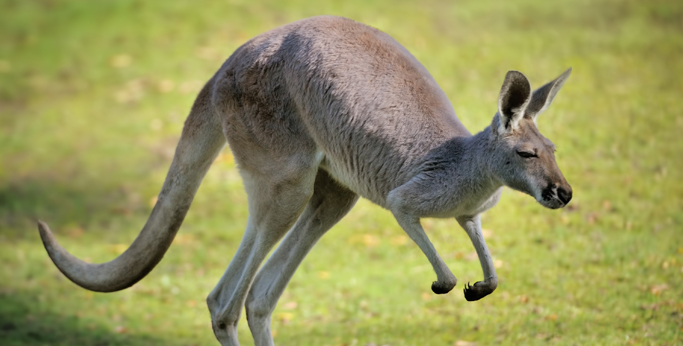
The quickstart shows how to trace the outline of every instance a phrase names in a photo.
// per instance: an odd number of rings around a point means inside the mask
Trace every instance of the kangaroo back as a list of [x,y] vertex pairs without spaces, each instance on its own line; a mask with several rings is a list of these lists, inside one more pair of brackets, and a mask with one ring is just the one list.
[[239,153],[239,146],[246,141],[257,141],[275,149],[284,141],[312,141],[321,155],[323,167],[336,179],[377,204],[384,206],[386,194],[409,179],[426,153],[455,136],[470,136],[457,118],[448,99],[429,73],[408,51],[385,33],[348,19],[336,17],[315,17],[290,24],[258,36],[240,47],[226,62],[217,74],[214,98],[219,112],[225,116],[228,139],[239,163],[249,164],[249,152]]

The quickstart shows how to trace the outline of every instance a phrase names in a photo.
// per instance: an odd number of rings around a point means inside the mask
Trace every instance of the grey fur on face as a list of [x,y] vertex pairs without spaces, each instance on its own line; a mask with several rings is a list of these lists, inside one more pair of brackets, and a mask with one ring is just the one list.
[[[491,125],[473,136],[461,123],[444,93],[423,66],[402,46],[385,33],[345,18],[322,16],[302,20],[259,35],[236,50],[201,90],[187,119],[174,158],[156,204],[147,223],[129,249],[111,262],[90,265],[72,256],[57,243],[46,223],[39,222],[40,235],[51,259],[68,278],[84,288],[105,292],[120,290],[133,285],[155,267],[169,247],[207,170],[227,141],[232,150],[248,196],[249,216],[244,237],[229,267],[207,299],[215,335],[222,345],[237,345],[237,324],[244,305],[256,346],[273,345],[269,321],[278,299],[302,260],[319,239],[352,208],[361,196],[391,211],[402,228],[427,256],[437,276],[431,287],[436,294],[448,293],[458,281],[446,266],[420,225],[421,217],[455,218],[471,239],[479,257],[485,280],[464,287],[465,298],[473,302],[495,291],[498,282],[492,258],[481,233],[480,214],[496,205],[504,185],[528,194],[548,208],[561,208],[571,201],[572,191],[555,162],[553,144],[539,133],[534,120],[546,110],[569,75],[571,69],[534,92],[524,74],[511,70],[505,77]],[[283,241],[264,265],[260,266],[275,243]]]

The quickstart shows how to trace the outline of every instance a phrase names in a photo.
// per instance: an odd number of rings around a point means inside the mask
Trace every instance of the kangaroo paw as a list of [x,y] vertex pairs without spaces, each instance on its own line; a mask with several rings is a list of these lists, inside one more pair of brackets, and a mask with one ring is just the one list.
[[464,290],[464,295],[467,301],[476,301],[490,294],[495,290],[496,286],[491,285],[486,282],[478,281],[474,285],[466,284]]
[[457,282],[457,280],[454,276],[453,279],[445,282],[437,281],[433,282],[431,287],[433,292],[436,294],[445,294],[451,291],[455,286]]

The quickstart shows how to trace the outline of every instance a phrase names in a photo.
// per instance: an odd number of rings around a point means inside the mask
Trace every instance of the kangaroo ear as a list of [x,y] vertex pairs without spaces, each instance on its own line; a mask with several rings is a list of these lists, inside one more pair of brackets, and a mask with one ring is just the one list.
[[572,68],[570,68],[554,80],[534,91],[531,100],[524,113],[524,117],[535,120],[537,116],[543,112],[548,108],[559,91],[571,73]]
[[509,71],[506,75],[500,93],[498,101],[498,107],[500,118],[500,133],[508,132],[517,127],[517,124],[524,114],[524,112],[531,99],[531,87],[529,81],[521,72],[515,71]]

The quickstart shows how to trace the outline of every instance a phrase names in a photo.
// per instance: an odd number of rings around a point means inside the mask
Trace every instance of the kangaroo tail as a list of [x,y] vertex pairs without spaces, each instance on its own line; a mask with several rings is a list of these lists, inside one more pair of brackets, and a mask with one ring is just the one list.
[[189,208],[200,183],[214,160],[226,142],[222,132],[220,122],[215,114],[211,99],[213,81],[209,81],[199,94],[186,121],[171,165],[155,206],[142,230],[128,249],[112,261],[100,264],[87,263],[71,255],[58,243],[46,223],[38,220],[38,228],[44,245],[51,259],[61,272],[72,281],[82,287],[93,291],[110,292],[121,290],[131,286],[147,275],[160,261],[171,244]]

